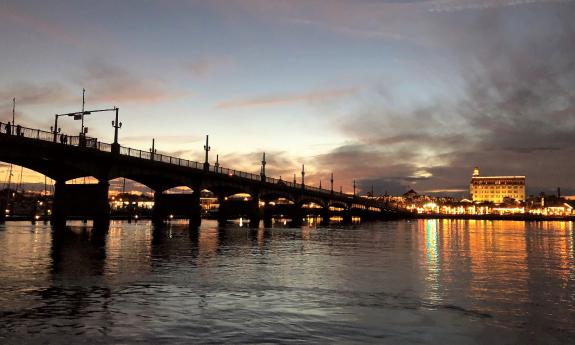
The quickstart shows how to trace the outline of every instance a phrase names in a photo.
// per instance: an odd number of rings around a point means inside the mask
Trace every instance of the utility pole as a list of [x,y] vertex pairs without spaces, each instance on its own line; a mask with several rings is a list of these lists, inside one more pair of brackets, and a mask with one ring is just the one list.
[[205,153],[205,159],[204,166],[204,170],[207,171],[209,170],[208,153],[211,149],[211,148],[209,145],[209,135],[206,135],[206,143],[204,147]]
[[295,188],[296,182],[296,174],[294,172],[293,178],[293,182]]
[[322,187],[322,181],[320,178],[319,184],[319,188],[321,191]]
[[302,179],[302,189],[306,188],[305,187],[305,167],[303,163],[302,165],[302,169],[301,173]]
[[355,198],[356,194],[356,182],[357,181],[353,180],[353,195]]
[[219,154],[217,154],[216,157],[216,161],[214,165],[216,173],[217,172],[219,172]]

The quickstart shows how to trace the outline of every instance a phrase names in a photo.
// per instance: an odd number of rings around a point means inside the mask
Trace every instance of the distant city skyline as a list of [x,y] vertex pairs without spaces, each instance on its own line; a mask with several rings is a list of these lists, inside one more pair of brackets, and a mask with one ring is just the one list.
[[[306,165],[306,184],[327,186],[333,171],[336,189],[351,192],[354,178],[363,194],[373,187],[377,194],[400,194],[412,188],[421,193],[467,194],[474,165],[487,175],[526,175],[527,194],[560,190],[565,194],[574,194],[575,144],[575,2],[570,0],[517,2],[512,0],[348,1],[217,0],[129,1],[6,1],[0,2],[0,121],[12,121],[12,98],[16,97],[16,122],[28,127],[51,128],[54,114],[81,110],[82,88],[86,88],[86,108],[120,107],[120,144],[147,150],[155,137],[158,151],[202,162],[205,134],[210,135],[212,165],[217,153],[222,166],[258,173],[262,152],[266,152],[268,175],[291,180],[294,172],[299,180],[302,163]],[[86,116],[89,135],[111,143],[113,131],[111,113]],[[62,131],[79,132],[79,122],[62,118]],[[24,183],[43,182],[43,178],[26,173]],[[7,165],[0,162],[0,178],[6,177]]]

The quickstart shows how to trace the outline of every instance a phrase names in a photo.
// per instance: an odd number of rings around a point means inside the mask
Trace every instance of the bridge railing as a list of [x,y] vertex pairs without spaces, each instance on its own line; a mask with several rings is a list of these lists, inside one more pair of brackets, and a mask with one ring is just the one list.
[[[83,147],[104,152],[112,152],[112,145],[108,143],[100,142],[96,138],[75,136],[68,136],[68,135],[19,126],[12,125],[8,128],[6,123],[0,122],[0,133],[6,135],[12,135],[49,142],[55,142],[65,145]],[[121,146],[120,151],[120,155],[143,159],[156,161],[179,166],[197,169],[204,169],[204,164],[198,162],[157,153]],[[321,188],[269,177],[266,177],[265,182],[275,184],[326,194],[332,194],[341,197],[356,198],[349,194],[337,192]],[[210,165],[208,171],[219,174],[238,177],[248,179],[254,181],[261,181],[261,175],[223,167],[219,166]]]

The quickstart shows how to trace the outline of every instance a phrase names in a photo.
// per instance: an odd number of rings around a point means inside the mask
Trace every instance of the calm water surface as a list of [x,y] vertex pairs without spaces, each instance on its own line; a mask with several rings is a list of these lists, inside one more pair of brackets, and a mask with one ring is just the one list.
[[113,223],[106,234],[98,234],[78,223],[64,231],[52,232],[49,226],[10,222],[0,226],[0,344],[118,343],[123,344],[228,343],[347,343],[422,344],[575,344],[575,238],[572,222],[538,222],[420,220],[376,223],[350,226],[256,229],[235,226],[219,229],[216,222],[205,221],[199,230],[189,231],[185,225],[174,224],[157,231],[148,223]]

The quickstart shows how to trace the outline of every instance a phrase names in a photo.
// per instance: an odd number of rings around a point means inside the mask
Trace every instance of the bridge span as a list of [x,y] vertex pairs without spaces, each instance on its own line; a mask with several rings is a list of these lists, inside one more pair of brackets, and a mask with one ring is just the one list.
[[[261,219],[268,224],[274,216],[288,216],[296,226],[308,215],[320,216],[327,223],[331,217],[341,217],[344,222],[351,222],[352,217],[359,217],[364,220],[381,219],[396,216],[398,211],[381,202],[335,191],[283,180],[265,176],[265,168],[260,175],[209,164],[207,160],[201,163],[180,158],[121,146],[116,142],[112,144],[100,142],[95,139],[84,136],[72,136],[19,126],[16,130],[0,122],[0,161],[25,167],[45,175],[55,181],[51,220],[54,225],[65,224],[67,217],[80,216],[93,219],[95,223],[108,224],[110,219],[110,209],[108,197],[109,181],[118,178],[126,178],[142,184],[154,191],[153,221],[160,224],[175,213],[190,220],[190,225],[199,226],[201,222],[200,191],[207,190],[213,192],[220,204],[218,219],[222,222],[237,216],[242,216],[250,220],[250,226],[258,225]],[[234,205],[227,197],[243,192],[250,195],[242,205]],[[98,184],[65,184],[69,180],[90,176],[97,180]],[[192,190],[192,194],[166,194],[167,189],[184,186]]]

